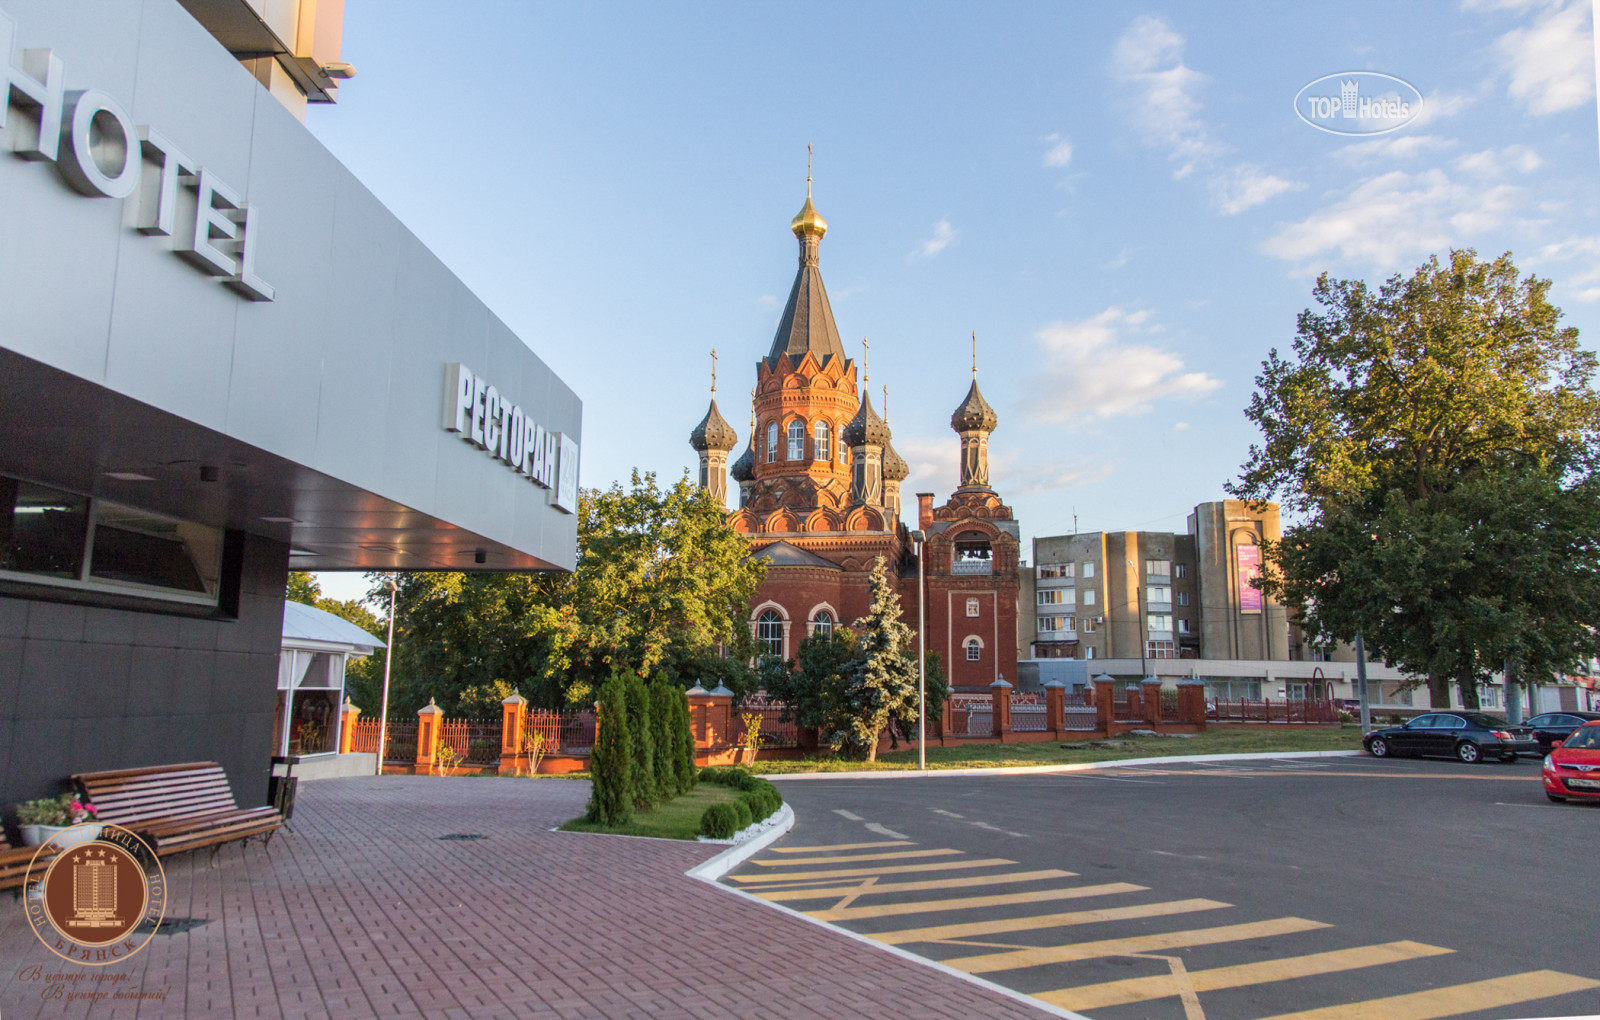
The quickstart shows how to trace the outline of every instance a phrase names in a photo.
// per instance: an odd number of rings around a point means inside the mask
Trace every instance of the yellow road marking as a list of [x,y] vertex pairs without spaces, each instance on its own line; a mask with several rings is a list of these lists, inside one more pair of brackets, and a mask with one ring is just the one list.
[[923,864],[847,869],[837,869],[783,874],[739,875],[729,876],[734,881],[744,883],[756,883],[779,884],[804,880],[841,878],[866,876],[1014,865],[1016,861],[998,858],[981,859]]
[[778,853],[796,853],[834,851],[841,851],[915,845],[911,840],[893,840],[873,842],[824,845],[777,847],[770,848],[771,852]]
[[1099,922],[1150,917],[1230,907],[1231,904],[1205,899],[1185,900],[1027,917],[944,925],[877,933],[862,933],[873,939],[890,944],[934,941]]
[[[1451,953],[1450,949],[1406,941],[1382,944],[1190,972],[1185,976],[1195,992],[1203,992],[1279,981]],[[1069,1010],[1080,1011],[1180,995],[1184,986],[1175,975],[1168,974],[1107,982],[1035,994],[1042,1000]]]
[[982,954],[940,961],[946,965],[969,973],[976,974],[1112,956],[1153,953],[1165,950],[1274,936],[1331,927],[1324,923],[1293,917],[1287,917],[1259,922],[1078,943],[1069,945],[1020,949],[998,953]]
[[889,852],[832,857],[828,856],[785,859],[761,859],[750,862],[756,865],[771,867],[860,862],[878,860],[923,858],[927,857],[957,855],[964,852],[954,849],[928,849],[922,850]]
[[1537,999],[1600,988],[1600,981],[1549,970],[1540,970],[1395,996],[1280,1015],[1268,1020],[1427,1020],[1504,1007]]
[[1075,877],[1078,873],[1054,869],[892,883],[877,883],[864,890],[856,885],[818,887],[780,891],[762,891],[753,894],[770,901],[783,901],[832,898],[863,892],[905,892],[963,888],[987,885],[1017,883]]
[[810,917],[826,921],[838,921],[950,910],[958,910],[1088,897],[1140,891],[1147,891],[1147,887],[1126,883],[1109,883],[1097,885],[997,895],[946,899],[857,907],[836,908],[807,912]]

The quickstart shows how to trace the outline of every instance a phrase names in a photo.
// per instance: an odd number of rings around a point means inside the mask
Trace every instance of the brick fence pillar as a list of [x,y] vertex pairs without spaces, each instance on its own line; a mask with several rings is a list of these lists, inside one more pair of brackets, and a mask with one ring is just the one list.
[[1178,682],[1179,708],[1180,720],[1185,723],[1204,727],[1206,720],[1205,697],[1205,683],[1198,679],[1186,679]]
[[356,723],[362,711],[353,705],[347,697],[341,708],[341,717],[339,743],[339,754],[352,754]]
[[1058,738],[1065,729],[1065,683],[1060,680],[1051,680],[1044,684],[1046,703],[1047,729],[1053,732]]
[[1011,732],[1011,698],[1013,686],[1001,676],[989,686],[992,700],[992,732],[997,737],[1002,737]]
[[709,746],[713,750],[730,747],[735,743],[737,736],[733,731],[732,715],[733,701],[733,691],[720,684],[708,693],[709,700],[707,736]]
[[1127,710],[1124,721],[1143,720],[1142,708],[1141,687],[1136,684],[1128,684],[1125,688],[1124,695],[1127,702]]
[[696,753],[709,751],[709,711],[712,703],[709,693],[697,683],[685,693],[689,706],[691,729],[693,735]]
[[442,723],[443,711],[436,704],[432,697],[429,704],[418,711],[418,723],[417,746],[415,763],[417,771],[429,771],[434,764],[434,753],[442,732]]
[[1114,681],[1109,675],[1103,674],[1093,679],[1094,699],[1097,717],[1097,729],[1109,736],[1112,732],[1114,720]]
[[527,711],[527,699],[521,696],[519,690],[514,690],[513,694],[502,701],[502,738],[499,769],[500,775],[519,771],[523,761],[526,739]]
[[939,733],[942,747],[944,745],[944,738],[954,735],[954,719],[953,698],[947,697],[943,703],[940,715]]
[[1162,721],[1161,696],[1162,682],[1154,677],[1145,677],[1142,682],[1142,701],[1144,712],[1142,717],[1153,726],[1158,726]]

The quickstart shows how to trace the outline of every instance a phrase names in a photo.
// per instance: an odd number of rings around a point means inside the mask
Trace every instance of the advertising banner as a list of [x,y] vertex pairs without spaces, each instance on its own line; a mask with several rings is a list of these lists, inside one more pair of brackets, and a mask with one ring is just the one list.
[[1261,560],[1261,551],[1258,545],[1238,545],[1236,551],[1239,607],[1240,613],[1261,613],[1263,606],[1263,594],[1251,583],[1260,576]]

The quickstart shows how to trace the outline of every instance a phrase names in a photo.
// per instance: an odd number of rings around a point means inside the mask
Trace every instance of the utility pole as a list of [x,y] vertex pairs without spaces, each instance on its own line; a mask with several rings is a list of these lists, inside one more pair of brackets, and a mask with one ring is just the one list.
[[1355,647],[1360,720],[1363,737],[1371,732],[1370,704],[1368,689],[1365,651],[1363,637],[1358,631],[1355,637]]
[[390,687],[391,670],[394,651],[394,627],[397,587],[393,573],[385,579],[390,595],[388,619],[388,638],[385,656],[385,665],[382,701],[380,712],[380,736],[377,753],[376,775],[382,775],[386,754],[386,732]]
[[918,627],[917,631],[918,645],[919,682],[918,691],[919,695],[918,766],[920,771],[926,771],[926,680],[925,657],[925,604],[923,547],[926,537],[925,532],[919,529],[911,533],[918,562]]

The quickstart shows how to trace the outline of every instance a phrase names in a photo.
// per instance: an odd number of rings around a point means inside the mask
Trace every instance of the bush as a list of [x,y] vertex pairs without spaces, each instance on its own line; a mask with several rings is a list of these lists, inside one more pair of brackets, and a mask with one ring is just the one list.
[[674,693],[674,711],[677,722],[678,755],[675,765],[679,782],[680,792],[686,793],[692,791],[697,782],[697,772],[695,766],[695,740],[692,721],[686,694],[680,690]]
[[718,777],[721,771],[718,767],[707,766],[700,769],[698,773],[698,780],[704,782],[717,783],[720,781]]
[[740,793],[738,800],[748,806],[752,814],[753,821],[758,822],[763,821],[777,811],[781,804],[781,800],[776,799],[776,795],[763,790]]
[[631,674],[626,681],[627,709],[633,756],[633,795],[635,806],[641,810],[649,810],[659,803],[653,760],[654,741],[652,730],[650,697],[642,678]]
[[738,818],[736,831],[740,831],[752,824],[754,820],[754,815],[749,806],[743,799],[733,801],[731,805],[737,813]]
[[726,839],[732,837],[741,827],[738,821],[739,816],[736,806],[730,803],[720,803],[709,806],[702,814],[699,825],[700,834],[715,839]]
[[1349,724],[1355,722],[1355,716],[1349,711],[1341,709],[1337,715],[1338,721],[1342,724]]
[[626,680],[619,674],[615,674],[602,686],[596,708],[597,738],[591,756],[592,790],[586,818],[591,822],[611,826],[625,825],[632,818],[634,803],[634,758],[629,729]]
[[668,800],[680,793],[676,766],[678,741],[676,732],[677,716],[672,700],[677,693],[662,681],[648,685],[651,704],[651,723],[653,739],[655,788],[658,798],[663,801]]

